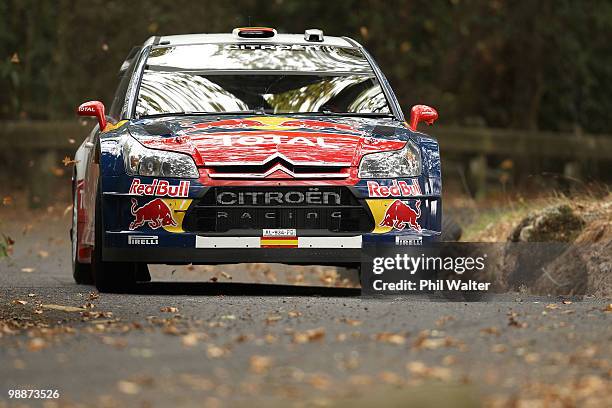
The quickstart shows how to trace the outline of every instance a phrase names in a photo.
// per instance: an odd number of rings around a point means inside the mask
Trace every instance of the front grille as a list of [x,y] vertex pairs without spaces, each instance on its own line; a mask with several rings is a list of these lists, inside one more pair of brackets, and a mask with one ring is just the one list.
[[204,196],[194,201],[188,210],[183,222],[184,231],[201,233],[210,232],[222,233],[233,230],[279,228],[288,228],[329,231],[334,232],[370,232],[375,225],[365,202],[357,199],[347,187],[211,187]]
[[327,164],[299,163],[294,163],[282,157],[276,157],[257,164],[208,164],[207,166],[210,178],[266,178],[272,171],[279,170],[287,174],[287,178],[347,178],[350,174],[350,163]]

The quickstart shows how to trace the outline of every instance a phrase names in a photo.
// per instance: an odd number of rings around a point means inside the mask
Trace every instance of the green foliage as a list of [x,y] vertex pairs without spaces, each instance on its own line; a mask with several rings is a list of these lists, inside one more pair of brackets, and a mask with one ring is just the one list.
[[128,2],[107,0],[70,1],[6,0],[0,3],[0,83],[4,91],[0,95],[0,119],[26,118],[49,119],[72,117],[76,105],[86,99],[100,99],[109,104],[117,82],[117,69],[130,49],[152,35],[200,32],[228,32],[237,25],[272,25],[282,32],[302,32],[306,28],[318,27],[330,35],[350,36],[364,44],[373,54],[387,75],[406,111],[414,103],[426,103],[439,107],[442,123],[556,130],[583,129],[590,132],[612,132],[609,116],[612,105],[612,55],[609,44],[612,32],[612,3],[605,1],[546,0],[513,2],[501,0],[419,0],[409,1],[341,0],[337,1],[249,0],[195,2],[183,0],[149,0]]

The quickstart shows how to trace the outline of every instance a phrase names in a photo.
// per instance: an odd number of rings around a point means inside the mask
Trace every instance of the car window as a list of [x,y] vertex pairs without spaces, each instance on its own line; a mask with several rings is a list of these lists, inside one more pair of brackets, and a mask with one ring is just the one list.
[[209,45],[165,47],[152,50],[147,61],[140,86],[136,108],[137,116],[187,112],[228,112],[257,110],[275,114],[286,113],[306,113],[327,111],[338,113],[376,113],[387,114],[391,112],[383,91],[369,63],[359,49],[327,46],[290,46],[250,49],[248,45]]
[[372,72],[372,68],[360,50],[355,48],[314,45],[252,44],[196,44],[156,48],[152,50],[147,61],[148,69],[159,69],[164,71],[173,70],[263,70],[333,72]]
[[121,67],[119,73],[120,81],[115,93],[108,115],[115,120],[120,120],[121,118],[122,111],[125,101],[127,89],[135,67],[138,54],[142,47],[134,47],[130,52]]

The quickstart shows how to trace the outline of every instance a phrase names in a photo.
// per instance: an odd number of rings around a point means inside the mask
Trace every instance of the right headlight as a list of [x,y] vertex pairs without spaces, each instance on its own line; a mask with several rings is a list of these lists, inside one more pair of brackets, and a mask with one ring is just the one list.
[[199,174],[196,166],[191,156],[186,154],[161,150],[149,149],[145,147],[132,137],[128,137],[124,142],[123,147],[123,153],[126,171],[130,175],[136,175],[158,177],[187,178],[198,178]]
[[408,141],[402,150],[380,152],[367,154],[362,157],[359,168],[359,178],[386,178],[409,177],[419,176],[421,173],[421,155],[418,147],[412,141]]

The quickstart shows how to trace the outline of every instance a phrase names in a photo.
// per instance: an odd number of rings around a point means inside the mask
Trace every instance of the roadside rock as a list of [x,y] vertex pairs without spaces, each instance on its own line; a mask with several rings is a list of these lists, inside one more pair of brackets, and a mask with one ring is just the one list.
[[525,288],[531,289],[543,274],[547,273],[545,269],[549,264],[554,263],[569,249],[569,243],[573,242],[585,225],[585,221],[573,211],[568,204],[560,204],[543,209],[524,218],[514,229],[508,238],[508,242],[503,251],[502,261],[499,270],[498,279],[501,285],[508,290],[521,290]]
[[582,232],[571,247],[558,258],[543,268],[543,272],[529,291],[535,294],[570,295],[581,295],[586,294],[601,297],[612,297],[612,221],[603,219],[593,222]]
[[562,204],[546,208],[535,214],[530,215],[521,221],[508,238],[509,242],[572,242],[584,227],[586,222],[580,216],[576,215],[570,206],[566,204]]

